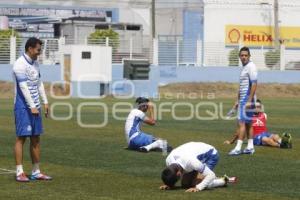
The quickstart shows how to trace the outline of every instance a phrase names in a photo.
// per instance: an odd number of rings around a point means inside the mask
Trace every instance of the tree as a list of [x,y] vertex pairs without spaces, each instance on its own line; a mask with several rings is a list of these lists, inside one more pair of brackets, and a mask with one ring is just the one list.
[[239,50],[238,48],[234,48],[234,49],[230,51],[228,59],[229,59],[229,66],[239,66]]
[[11,36],[15,36],[17,39],[17,44],[20,39],[19,34],[15,31],[11,29],[7,30],[0,30],[0,63],[9,63],[10,59],[10,40]]
[[274,68],[279,65],[280,57],[280,50],[272,50],[274,51],[269,51],[265,53],[265,64],[268,66],[266,67],[273,68]]
[[106,29],[108,30],[97,30],[89,35],[88,40],[88,44],[105,44],[106,38],[109,38],[109,46],[111,46],[114,53],[117,49],[119,45],[119,34],[111,29]]

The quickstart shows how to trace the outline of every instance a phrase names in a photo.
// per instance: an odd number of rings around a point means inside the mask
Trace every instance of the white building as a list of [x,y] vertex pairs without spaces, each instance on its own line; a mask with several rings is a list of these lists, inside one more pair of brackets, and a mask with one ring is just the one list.
[[[266,68],[265,59],[265,53],[271,49],[274,45],[274,0],[204,0],[204,64],[209,65],[224,65],[228,60],[229,51],[233,49],[233,47],[244,45],[249,46],[252,50],[253,60],[257,63],[258,67],[262,69]],[[300,19],[300,1],[292,0],[279,0],[279,14],[280,39],[284,41],[283,44],[286,48],[285,57],[285,64],[298,61],[300,54]]]

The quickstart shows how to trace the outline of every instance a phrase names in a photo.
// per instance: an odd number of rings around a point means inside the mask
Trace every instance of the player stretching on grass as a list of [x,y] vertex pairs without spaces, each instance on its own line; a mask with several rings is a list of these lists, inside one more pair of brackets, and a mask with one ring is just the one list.
[[[256,111],[252,119],[253,135],[253,141],[254,145],[261,146],[268,146],[282,148],[292,148],[291,138],[291,134],[285,133],[283,133],[281,138],[278,134],[273,134],[269,132],[268,131],[266,126],[267,118],[267,114],[262,111],[262,105],[260,100],[258,99],[256,102]],[[223,143],[228,144],[233,144],[238,138],[239,132],[239,128],[237,128],[236,132],[231,140],[227,140]]]
[[211,145],[200,142],[189,142],[178,147],[173,150],[167,157],[166,162],[167,167],[162,171],[161,177],[164,184],[159,188],[162,190],[173,189],[177,181],[181,178],[182,188],[188,189],[185,192],[197,192],[206,189],[225,186],[228,181],[228,177],[226,176],[222,178],[217,178],[213,170],[217,163],[219,159],[219,155],[217,150]]
[[[159,149],[164,150],[165,147],[168,151],[172,150],[170,146],[167,146],[166,141],[159,139],[156,138],[151,135],[145,133],[140,130],[140,124],[143,122],[150,125],[155,125],[156,122],[154,118],[153,107],[149,99],[142,97],[140,97],[136,99],[137,108],[133,109],[129,114],[126,121],[125,126],[125,131],[126,137],[128,144],[128,149],[141,151],[144,152],[149,152],[150,150]],[[145,116],[147,111],[149,112],[149,116]]]
[[16,134],[15,149],[16,171],[16,180],[20,182],[28,182],[29,178],[24,173],[22,164],[23,158],[23,146],[27,137],[30,137],[30,153],[33,166],[32,173],[30,177],[31,180],[50,180],[51,177],[41,173],[39,166],[40,158],[40,136],[43,132],[42,121],[41,107],[39,98],[42,98],[44,105],[46,117],[48,116],[48,103],[44,88],[43,82],[40,79],[40,73],[38,64],[36,60],[41,51],[42,42],[36,38],[29,38],[25,45],[25,53],[14,63],[13,72],[16,84],[16,93],[14,107]]
[[[246,154],[252,154],[255,152],[253,144],[252,123],[253,110],[255,107],[254,103],[255,103],[256,96],[255,94],[257,86],[257,70],[255,65],[250,59],[250,51],[248,47],[244,47],[240,49],[239,56],[243,66],[243,68],[240,74],[240,79],[238,96],[238,100],[234,107],[238,107],[239,132],[239,134],[237,142],[236,147],[229,152],[229,155],[239,155],[243,153]],[[243,151],[241,150],[244,137],[246,132],[248,139],[248,145]]]

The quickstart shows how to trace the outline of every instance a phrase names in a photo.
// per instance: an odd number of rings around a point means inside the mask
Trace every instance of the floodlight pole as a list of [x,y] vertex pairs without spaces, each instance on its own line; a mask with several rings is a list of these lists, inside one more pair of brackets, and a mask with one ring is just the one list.
[[275,41],[275,47],[278,51],[280,48],[280,38],[279,23],[279,5],[278,0],[274,0],[274,27],[275,31],[274,29],[275,39],[274,37]]
[[155,0],[152,0],[151,5],[151,10],[152,24],[152,38],[153,40],[156,36],[155,23]]

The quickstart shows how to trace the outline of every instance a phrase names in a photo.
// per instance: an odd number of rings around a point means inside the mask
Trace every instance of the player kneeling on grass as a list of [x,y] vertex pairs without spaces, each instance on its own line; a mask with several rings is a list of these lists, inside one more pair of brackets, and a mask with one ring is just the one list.
[[[167,147],[166,141],[161,139],[156,138],[151,135],[145,133],[140,130],[140,124],[143,122],[150,125],[155,125],[156,123],[155,118],[154,120],[153,106],[149,100],[149,99],[142,97],[140,97],[136,99],[137,108],[133,109],[129,114],[126,121],[125,125],[125,129],[126,137],[128,144],[128,149],[141,151],[144,152],[148,152],[151,150],[158,149],[163,150],[166,148],[171,149],[171,146]],[[144,113],[149,112],[149,116],[148,116]]]
[[[253,134],[253,141],[254,145],[261,146],[268,146],[282,148],[292,148],[292,144],[291,139],[292,139],[291,134],[287,133],[283,133],[281,137],[277,134],[273,134],[268,131],[267,128],[266,124],[267,120],[267,114],[263,111],[261,101],[258,99],[256,102],[256,111],[253,116],[252,120]],[[225,144],[233,144],[238,138],[239,132],[239,128],[237,128],[236,132],[233,137],[230,141],[228,140],[224,141]]]
[[[221,178],[217,178],[213,170],[217,163],[219,159],[219,155],[217,150],[211,145],[200,142],[189,142],[178,147],[173,150],[166,159],[166,163],[167,167],[162,171],[161,177],[164,184],[159,188],[162,190],[172,189],[175,185],[178,180],[181,179],[181,187],[187,189],[186,192],[196,192],[212,188],[226,186],[229,180],[229,177],[225,176]],[[237,178],[233,177],[230,181],[235,182]]]

